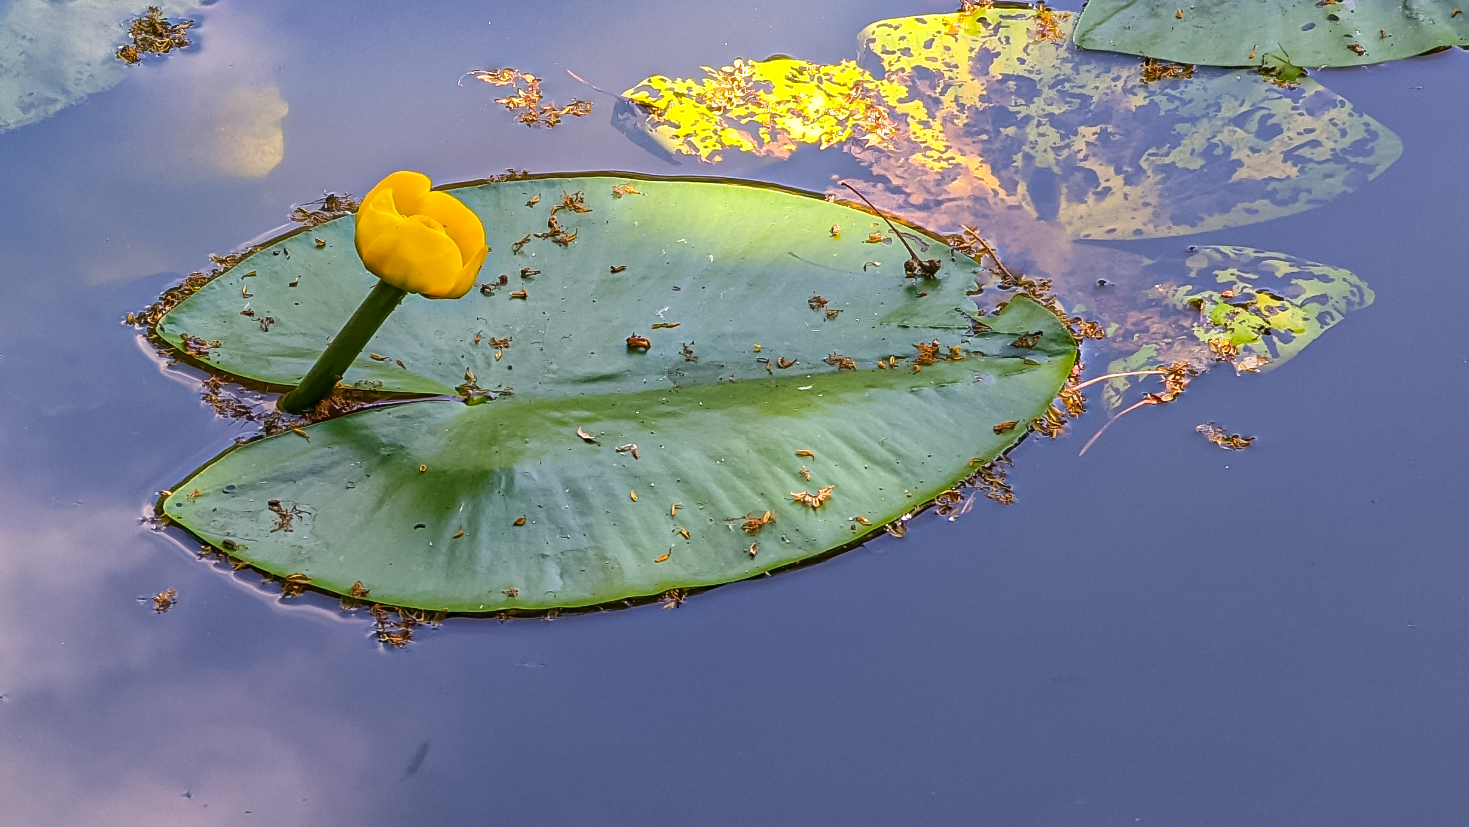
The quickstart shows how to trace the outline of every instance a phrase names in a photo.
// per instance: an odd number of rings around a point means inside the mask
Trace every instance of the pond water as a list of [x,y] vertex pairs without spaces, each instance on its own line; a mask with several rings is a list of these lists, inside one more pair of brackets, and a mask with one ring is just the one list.
[[[1013,453],[1016,505],[984,503],[957,522],[921,515],[903,539],[885,537],[821,564],[699,593],[674,612],[654,606],[547,620],[452,618],[399,651],[378,646],[366,616],[342,614],[323,596],[286,600],[255,575],[201,562],[188,536],[143,525],[158,490],[171,486],[244,432],[199,403],[197,373],[165,362],[120,318],[219,254],[283,224],[290,207],[330,190],[362,193],[385,172],[406,166],[450,182],[516,169],[737,175],[821,192],[855,166],[840,152],[799,152],[789,161],[676,166],[636,145],[610,123],[611,103],[563,74],[567,68],[606,90],[776,52],[828,63],[854,56],[853,36],[875,19],[951,9],[932,0],[693,5],[665,0],[557,4],[226,1],[193,10],[194,47],[126,71],[120,84],[0,136],[0,439],[0,606],[0,795],[7,824],[625,823],[629,824],[1446,825],[1463,823],[1469,762],[1469,559],[1465,553],[1466,432],[1450,420],[1469,405],[1469,346],[1459,331],[1469,289],[1462,247],[1469,230],[1469,53],[1460,50],[1371,68],[1313,72],[1315,78],[1402,137],[1403,157],[1378,178],[1318,209],[1245,227],[1098,247],[1163,258],[1190,244],[1242,244],[1348,268],[1370,283],[1377,297],[1275,372],[1239,377],[1213,370],[1175,403],[1122,418],[1084,457],[1076,453],[1105,418],[1088,414],[1056,441],[1028,440]],[[504,65],[541,74],[549,98],[592,97],[594,114],[552,130],[525,128],[490,101],[496,90],[456,81],[465,71]],[[1206,420],[1259,438],[1249,450],[1225,453],[1193,433]],[[170,587],[179,603],[160,615],[145,598]]]

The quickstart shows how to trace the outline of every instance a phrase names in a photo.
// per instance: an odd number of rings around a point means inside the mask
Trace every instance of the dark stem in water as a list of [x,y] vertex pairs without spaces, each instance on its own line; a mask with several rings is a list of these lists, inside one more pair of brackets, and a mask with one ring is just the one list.
[[407,294],[404,290],[380,280],[295,389],[280,398],[278,408],[289,413],[302,413],[310,410],[320,401],[330,395],[350,365],[360,354],[374,334]]

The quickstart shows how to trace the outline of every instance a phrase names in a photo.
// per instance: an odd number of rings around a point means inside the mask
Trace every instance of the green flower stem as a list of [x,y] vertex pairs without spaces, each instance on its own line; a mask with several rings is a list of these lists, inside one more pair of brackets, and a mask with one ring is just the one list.
[[331,394],[337,383],[386,319],[396,308],[407,294],[405,290],[380,281],[328,346],[296,388],[279,399],[278,408],[289,413],[302,413],[311,409],[321,400]]

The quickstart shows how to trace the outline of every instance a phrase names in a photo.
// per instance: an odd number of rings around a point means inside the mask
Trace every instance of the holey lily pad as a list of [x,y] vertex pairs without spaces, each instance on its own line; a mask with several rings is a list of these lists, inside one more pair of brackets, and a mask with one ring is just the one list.
[[653,76],[625,92],[618,125],[665,150],[713,162],[734,151],[784,157],[804,144],[816,149],[839,143],[871,172],[866,191],[876,202],[942,231],[977,225],[1010,244],[1021,221],[1042,221],[1075,238],[1117,240],[1190,234],[1262,221],[1308,210],[1362,186],[1399,158],[1402,143],[1389,130],[1310,78],[1284,89],[1251,72],[1201,68],[1186,76],[1152,80],[1137,58],[1079,49],[1068,39],[1075,15],[996,8],[877,21],[857,35],[863,61],[821,65],[783,57],[707,70],[703,81]]
[[[974,329],[961,313],[981,272],[976,262],[918,230],[904,234],[943,265],[937,280],[904,279],[905,254],[883,222],[848,206],[781,189],[724,182],[586,175],[522,179],[455,188],[454,193],[482,217],[493,249],[480,279],[507,285],[452,301],[407,300],[378,333],[347,381],[397,393],[438,393],[514,387],[488,401],[420,400],[370,409],[230,449],[178,486],[162,505],[168,516],[209,543],[276,575],[304,574],[314,586],[344,594],[359,580],[376,601],[415,608],[470,612],[586,606],[736,580],[843,548],[936,497],[1017,440],[1028,420],[1043,415],[1076,362],[1076,343],[1049,310],[1021,296]],[[155,332],[174,345],[186,333],[208,367],[268,386],[292,384],[373,283],[351,251],[351,216],[270,243],[169,312]],[[552,206],[565,242],[543,238]],[[649,339],[647,349],[627,344],[632,334]]]
[[[1401,155],[1401,142],[1391,131],[1308,77],[1292,88],[1281,88],[1250,72],[1201,68],[1184,77],[1148,81],[1136,58],[1077,49],[1067,38],[1037,38],[1036,12],[993,9],[972,13],[901,18],[873,23],[858,36],[864,52],[881,63],[884,80],[901,79],[912,91],[911,101],[899,106],[906,129],[891,146],[877,144],[854,152],[876,175],[889,181],[906,214],[940,227],[955,223],[992,227],[995,219],[1019,211],[1061,227],[1073,237],[1112,240],[1180,235],[1254,223],[1312,209],[1375,178]],[[1055,23],[1064,33],[1075,18]]]
[[1308,0],[1212,0],[1206,3],[1181,3],[1176,0],[1089,0],[1076,28],[1075,41],[1082,47],[1215,66],[1258,66],[1267,54],[1303,67],[1363,65],[1409,57],[1446,46],[1469,44],[1469,15],[1464,14],[1462,0],[1327,0],[1315,2]]
[[[1289,360],[1351,312],[1369,306],[1376,296],[1369,286],[1350,271],[1281,254],[1237,246],[1200,246],[1182,262],[1182,272],[1175,261],[1150,262],[1142,274],[1152,284],[1147,304],[1130,311],[1106,314],[1116,320],[1105,348],[1112,360],[1106,373],[1140,370],[1182,359],[1204,368],[1213,360],[1228,359],[1240,370],[1269,371]],[[1109,380],[1102,399],[1108,409],[1120,406],[1132,380],[1121,377]]]

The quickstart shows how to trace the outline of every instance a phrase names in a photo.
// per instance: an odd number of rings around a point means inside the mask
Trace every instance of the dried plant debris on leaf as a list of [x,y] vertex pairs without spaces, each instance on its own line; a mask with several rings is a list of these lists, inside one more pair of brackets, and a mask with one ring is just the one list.
[[151,305],[135,313],[128,313],[125,318],[126,324],[153,329],[165,314],[209,283],[230,270],[246,257],[256,252],[259,248],[253,247],[240,252],[223,256],[213,255],[209,256],[216,266],[209,271],[192,273],[180,283],[168,289]]
[[514,94],[494,100],[513,113],[519,113],[516,119],[529,127],[541,127],[554,128],[566,117],[583,117],[591,113],[593,105],[590,101],[574,98],[566,106],[559,106],[552,102],[543,102],[541,87],[542,78],[511,68],[492,70],[477,70],[470,72],[468,76],[493,86],[513,88]]
[[191,45],[186,33],[196,22],[189,20],[171,21],[164,17],[162,10],[156,6],[149,6],[143,15],[130,22],[128,36],[131,42],[119,48],[116,53],[117,58],[128,64],[133,65],[140,63],[143,55],[162,55],[177,49],[183,49]]

